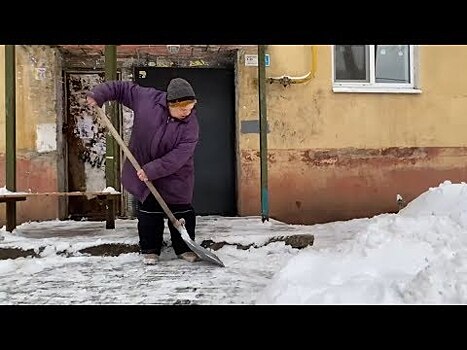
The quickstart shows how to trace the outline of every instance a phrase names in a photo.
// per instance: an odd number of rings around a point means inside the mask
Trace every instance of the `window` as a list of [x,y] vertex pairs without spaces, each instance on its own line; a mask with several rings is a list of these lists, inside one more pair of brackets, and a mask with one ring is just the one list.
[[334,61],[333,80],[333,90],[337,92],[421,92],[415,89],[414,50],[413,46],[409,45],[335,45],[333,52]]

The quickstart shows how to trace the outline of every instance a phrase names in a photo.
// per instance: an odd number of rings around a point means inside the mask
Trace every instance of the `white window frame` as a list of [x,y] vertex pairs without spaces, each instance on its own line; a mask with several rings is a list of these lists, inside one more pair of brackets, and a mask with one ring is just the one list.
[[418,51],[414,45],[409,45],[409,59],[410,83],[375,83],[375,45],[366,45],[369,49],[369,64],[370,82],[358,82],[354,81],[344,82],[340,81],[336,83],[335,78],[335,45],[332,45],[332,84],[333,92],[366,93],[407,93],[418,94],[422,92],[418,87],[418,79],[416,66],[418,63]]

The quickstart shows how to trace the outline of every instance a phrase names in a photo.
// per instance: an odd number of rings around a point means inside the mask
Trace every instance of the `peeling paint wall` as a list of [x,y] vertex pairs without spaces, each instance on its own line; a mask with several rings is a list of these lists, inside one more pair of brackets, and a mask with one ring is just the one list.
[[[67,164],[68,180],[67,191],[79,191],[83,192],[102,191],[106,188],[105,170],[106,142],[106,131],[104,126],[99,124],[94,110],[86,104],[86,93],[98,84],[104,81],[104,71],[96,72],[65,72],[66,102],[65,100],[66,128],[67,154],[68,158]],[[68,217],[75,219],[99,220],[105,218],[106,213],[105,202],[96,198],[91,199],[81,196],[68,198]]]
[[[16,99],[17,187],[17,191],[46,192],[59,190],[58,168],[60,153],[57,147],[57,122],[62,118],[61,101],[63,95],[61,79],[61,55],[58,51],[47,46],[34,46],[16,45]],[[30,198],[23,202],[17,202],[17,218],[19,223],[29,220],[37,220],[57,218],[60,216],[57,198],[43,197],[41,198]],[[0,51],[0,103],[0,134],[2,138],[0,149],[0,184],[5,185],[5,112],[4,99],[5,95],[4,74],[4,45]],[[0,210],[0,224],[4,224],[5,216],[5,206],[1,205]]]
[[75,148],[74,152],[80,152],[77,155],[79,163],[84,163],[84,169],[83,174],[70,174],[70,177],[75,176],[84,176],[83,183],[72,190],[79,191],[102,191],[106,188],[105,171],[106,139],[106,131],[104,126],[99,125],[97,118],[90,107],[82,103],[85,99],[86,93],[96,85],[102,82],[105,79],[97,74],[82,74],[74,73],[68,75],[67,90],[67,95],[69,112],[68,121],[69,143]]
[[[467,68],[463,63],[467,58],[467,46],[420,46],[418,51],[421,94],[395,94],[333,93],[332,88],[332,46],[318,46],[317,71],[314,79],[305,84],[297,84],[286,87],[276,84],[267,84],[269,182],[270,216],[289,222],[314,223],[368,216],[398,209],[395,199],[398,192],[410,201],[431,186],[436,186],[444,180],[466,181],[467,159],[465,129],[467,125],[467,83],[464,72]],[[240,178],[239,201],[240,215],[258,215],[260,211],[260,193],[259,134],[240,134]],[[266,76],[303,76],[311,69],[310,46],[268,46],[271,65],[266,70]],[[257,71],[256,67],[245,67],[244,53],[240,53],[238,63],[239,70],[238,83],[239,94],[238,109],[240,121],[258,118]]]

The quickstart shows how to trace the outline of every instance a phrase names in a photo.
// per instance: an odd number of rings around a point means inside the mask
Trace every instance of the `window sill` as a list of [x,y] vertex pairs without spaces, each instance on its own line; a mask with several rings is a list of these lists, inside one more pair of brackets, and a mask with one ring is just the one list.
[[423,90],[412,88],[394,88],[362,87],[333,87],[333,92],[340,93],[384,93],[407,94],[421,94]]

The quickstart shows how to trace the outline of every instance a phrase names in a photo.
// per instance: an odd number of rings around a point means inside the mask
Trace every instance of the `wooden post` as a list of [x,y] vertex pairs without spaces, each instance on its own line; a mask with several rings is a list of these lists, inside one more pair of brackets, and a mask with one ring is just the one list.
[[[16,110],[15,106],[16,98],[15,49],[15,45],[5,45],[5,101],[6,123],[6,189],[13,192],[16,192]],[[12,232],[16,226],[16,201],[7,201],[6,206],[6,230]]]
[[[107,187],[111,186],[118,190],[117,186],[119,175],[119,150],[118,145],[114,140],[111,134],[107,134],[106,139],[106,163],[105,161],[106,183]],[[108,81],[117,79],[117,52],[116,45],[105,45],[105,80]],[[115,220],[116,204],[114,200],[109,198],[107,201],[106,226],[107,229],[115,229]],[[113,125],[119,130],[119,125],[116,105],[114,101],[106,103],[106,113],[109,115]]]

